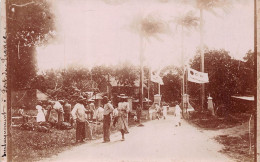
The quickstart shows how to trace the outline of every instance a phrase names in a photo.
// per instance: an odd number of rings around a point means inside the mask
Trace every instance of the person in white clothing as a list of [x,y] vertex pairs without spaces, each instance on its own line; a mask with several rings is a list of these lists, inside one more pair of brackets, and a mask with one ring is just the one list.
[[36,108],[38,111],[36,119],[37,122],[45,122],[45,116],[43,110],[43,109],[40,102],[39,101],[36,107]]
[[167,113],[167,105],[165,103],[163,106],[163,118],[166,119]]
[[85,126],[87,118],[86,111],[85,106],[84,108],[84,103],[86,99],[82,96],[79,96],[77,100],[77,104],[76,104],[71,112],[74,122],[76,122],[76,142],[83,142],[86,137],[86,130]]
[[179,102],[176,102],[175,111],[175,126],[181,126],[181,120],[180,122],[181,118],[181,111],[182,111],[178,103]]
[[99,107],[98,108],[96,111],[96,117],[97,121],[103,121],[103,116],[104,118],[103,114],[104,116],[104,108],[100,107]]

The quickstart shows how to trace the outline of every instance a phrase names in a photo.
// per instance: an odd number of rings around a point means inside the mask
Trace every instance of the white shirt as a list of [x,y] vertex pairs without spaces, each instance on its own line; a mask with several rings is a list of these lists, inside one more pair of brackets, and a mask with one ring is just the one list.
[[96,118],[100,120],[103,118],[104,110],[102,107],[99,107],[96,111]]
[[104,115],[108,115],[108,114],[113,112],[114,108],[113,108],[112,104],[108,103],[104,105]]
[[71,112],[72,116],[74,120],[77,119],[79,120],[77,121],[84,122],[85,122],[87,118],[86,115],[85,110],[86,112],[86,110],[83,104],[77,103],[74,107],[72,111]]

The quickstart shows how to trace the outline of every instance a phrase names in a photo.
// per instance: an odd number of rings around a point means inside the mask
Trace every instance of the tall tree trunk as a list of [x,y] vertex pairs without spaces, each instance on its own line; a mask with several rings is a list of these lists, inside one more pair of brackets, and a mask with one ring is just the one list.
[[140,87],[139,92],[140,96],[139,97],[139,103],[142,109],[143,109],[143,51],[144,53],[143,48],[143,44],[144,46],[143,42],[143,38],[144,37],[140,36]]
[[182,24],[181,39],[181,51],[182,65],[183,71],[182,80],[182,84],[181,93],[182,91],[181,97],[182,101],[181,99],[182,103],[182,115],[184,115],[184,97],[183,99],[185,92],[185,87],[184,72],[185,74],[184,69],[184,51],[183,42],[184,36],[183,31],[184,33],[183,29],[183,25]]
[[260,0],[255,0],[254,3],[255,6],[254,11],[254,59],[255,63],[254,70],[254,75],[255,73],[254,80],[254,105],[255,109],[254,114],[254,130],[255,132],[254,143],[258,145],[254,147],[254,153],[255,161],[259,161],[260,159],[260,155],[259,157],[260,151],[260,131],[259,127],[260,119],[260,101],[258,96],[260,96],[260,90],[258,86],[256,86],[260,84],[260,78],[259,80],[260,75],[260,71],[259,68],[257,68],[260,64],[260,54],[258,51],[257,47],[259,47],[260,37],[260,18],[258,17],[257,16],[257,11],[259,11],[260,9]]
[[[200,46],[201,58],[200,71],[203,72],[204,72],[204,46],[203,48],[204,44],[204,30],[203,32],[204,28],[203,15],[203,10],[201,7],[200,12]],[[205,86],[203,82],[201,85],[201,109],[204,110],[204,106],[205,92]]]

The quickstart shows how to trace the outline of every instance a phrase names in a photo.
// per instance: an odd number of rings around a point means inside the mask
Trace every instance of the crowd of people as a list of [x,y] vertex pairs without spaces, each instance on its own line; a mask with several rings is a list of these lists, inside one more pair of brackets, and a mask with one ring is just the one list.
[[[88,139],[93,139],[92,135],[92,131],[90,127],[90,122],[103,122],[103,142],[105,143],[110,142],[110,132],[111,126],[116,127],[120,132],[122,137],[122,141],[126,140],[124,135],[129,133],[128,125],[129,111],[130,113],[129,103],[127,102],[127,98],[119,98],[119,102],[116,106],[112,104],[108,97],[103,97],[103,106],[96,108],[93,100],[88,100],[82,96],[79,96],[73,106],[70,104],[68,100],[49,101],[44,104],[42,102],[38,102],[36,108],[38,112],[35,120],[39,123],[46,122],[55,123],[57,128],[60,129],[63,122],[69,123],[72,127],[76,128],[76,142],[82,142],[86,140],[88,135]],[[151,120],[152,118],[152,113],[155,113],[158,120],[161,118],[166,119],[169,106],[165,104],[159,105],[158,103],[154,103],[148,112]],[[177,102],[175,108],[175,126],[181,126],[180,118],[181,120],[181,110]],[[136,113],[134,117],[135,121],[141,124],[141,119],[142,109],[139,103],[136,108]],[[28,122],[28,117],[23,114],[25,122]],[[56,114],[56,116],[52,114]]]
[[[125,134],[129,133],[128,128],[128,115],[130,110],[127,100],[123,98],[118,102],[118,106],[113,106],[111,102],[106,96],[103,99],[103,106],[96,108],[93,100],[88,100],[82,96],[79,96],[76,101],[73,107],[67,100],[49,101],[44,104],[42,102],[38,102],[36,108],[38,112],[36,117],[36,121],[40,123],[45,122],[56,123],[56,127],[59,129],[62,123],[65,122],[70,124],[76,128],[76,142],[82,142],[86,140],[86,132],[91,135],[89,139],[93,139],[92,136],[92,132],[90,128],[90,122],[103,122],[103,131],[104,137],[103,135],[104,142],[110,142],[110,133],[111,123],[113,123],[112,126],[117,127],[120,132],[121,132],[122,136],[122,140],[125,140]],[[51,114],[57,114],[56,117]]]
[[[166,119],[167,117],[167,113],[169,109],[169,106],[168,105],[164,103],[160,105],[158,104],[160,103],[153,103],[153,105],[149,108],[148,115],[149,113],[149,118],[150,120],[154,119],[154,115],[155,113],[155,118],[159,120],[159,119],[163,118],[161,119]],[[181,116],[182,111],[180,107],[178,102],[176,101],[175,100],[174,113],[174,125],[177,126],[181,126]]]

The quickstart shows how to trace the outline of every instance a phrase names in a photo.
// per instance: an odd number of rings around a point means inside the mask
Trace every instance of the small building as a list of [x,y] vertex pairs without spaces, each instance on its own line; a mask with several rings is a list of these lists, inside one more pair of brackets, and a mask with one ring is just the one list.
[[25,109],[35,109],[38,100],[39,101],[46,101],[50,99],[50,97],[46,94],[37,89],[25,89],[27,90],[12,91],[11,94],[11,102],[12,108],[22,108],[20,107],[25,106]]
[[92,94],[94,95],[87,100],[91,101],[89,100],[94,100],[95,106],[96,108],[102,106],[102,102],[103,98],[107,93],[103,92],[103,93]]

